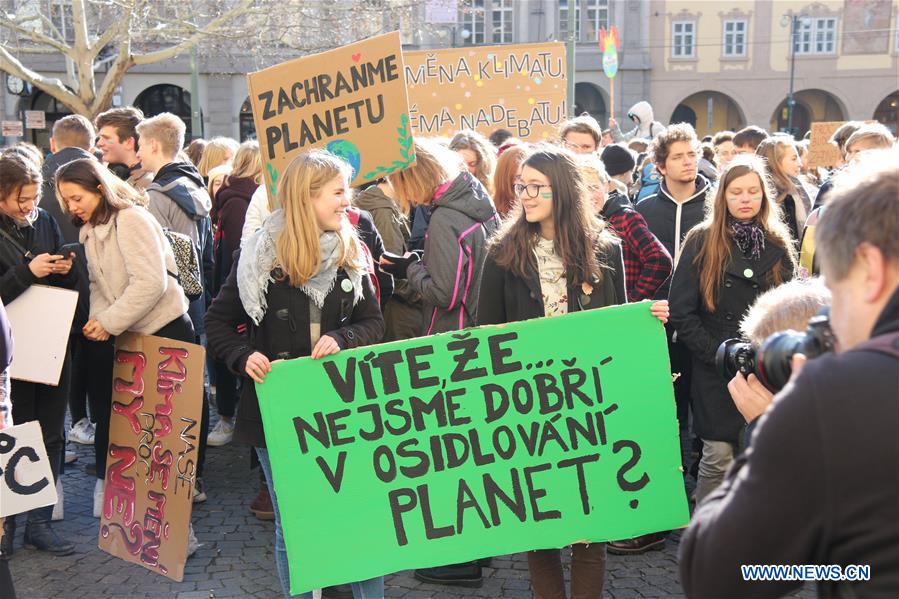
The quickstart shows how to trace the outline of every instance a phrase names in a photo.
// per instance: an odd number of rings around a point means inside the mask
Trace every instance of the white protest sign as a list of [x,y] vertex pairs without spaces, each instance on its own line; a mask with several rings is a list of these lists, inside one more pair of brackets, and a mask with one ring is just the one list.
[[15,349],[10,371],[11,378],[54,386],[58,385],[65,356],[71,325],[74,317],[78,296],[76,291],[39,285],[33,285],[6,306],[15,344]]
[[28,511],[32,509],[55,504],[58,498],[43,440],[40,425],[36,420],[23,424],[0,430],[0,518]]

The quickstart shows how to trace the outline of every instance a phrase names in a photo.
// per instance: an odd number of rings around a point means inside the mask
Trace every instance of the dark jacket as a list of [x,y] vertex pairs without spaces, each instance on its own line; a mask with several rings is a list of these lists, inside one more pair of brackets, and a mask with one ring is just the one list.
[[409,285],[423,296],[423,335],[463,329],[477,324],[475,317],[477,311],[481,272],[486,254],[487,240],[496,228],[499,218],[484,186],[465,171],[455,179],[446,191],[431,203],[431,216],[427,231],[422,261],[410,265],[407,272]]
[[[237,416],[235,439],[257,447],[266,447],[261,416],[254,382],[246,376],[245,368],[248,357],[255,351],[261,352],[271,360],[300,358],[311,354],[310,313],[308,298],[300,289],[285,283],[270,282],[266,295],[267,309],[260,325],[255,325],[246,313],[240,300],[236,277],[240,256],[239,250],[235,255],[234,265],[224,285],[207,312],[205,319],[209,349],[215,357],[223,361],[234,374],[244,378],[245,383],[242,387],[240,409]],[[340,281],[348,277],[341,269],[331,291],[325,300],[321,314],[321,332],[333,337],[343,350],[379,342],[384,332],[384,322],[369,277],[362,277],[364,298],[353,307],[353,291],[344,291]],[[246,326],[246,333],[238,333],[240,325]]]
[[[477,317],[479,325],[496,324],[521,321],[545,316],[540,280],[536,264],[531,265],[526,278],[521,278],[508,269],[499,266],[495,260],[495,250],[491,250],[487,255],[482,276]],[[610,268],[603,270],[603,279],[589,295],[577,283],[568,285],[568,311],[573,312],[621,304],[627,301],[625,288],[624,267],[620,246],[616,241],[608,254],[600,253],[597,258]]]
[[[5,236],[0,236],[0,299],[6,306],[34,284],[57,286],[71,289],[75,287],[77,279],[77,271],[73,266],[68,275],[50,275],[41,279],[34,276],[29,267],[30,260]],[[61,234],[57,223],[43,208],[36,208],[38,215],[35,221],[29,226],[19,226],[11,219],[5,216],[0,216],[0,227],[33,257],[44,253],[57,254],[62,244]]]
[[[736,459],[723,484],[710,494],[696,512],[679,545],[681,581],[688,597],[776,597],[800,588],[802,582],[743,582],[739,564],[857,564],[870,566],[870,581],[853,583],[822,582],[817,585],[820,597],[895,597],[899,586],[899,442],[895,431],[899,416],[899,359],[874,351],[853,350],[811,359],[794,382],[786,386],[754,428],[749,449]],[[872,337],[899,332],[899,293],[897,289],[873,328]]]
[[767,243],[758,260],[747,259],[733,242],[731,247],[732,261],[726,266],[714,312],[709,312],[701,298],[699,283],[699,268],[694,262],[705,236],[701,233],[688,238],[674,274],[670,294],[670,321],[677,332],[679,341],[684,343],[692,354],[692,369],[691,395],[693,399],[694,431],[702,439],[736,443],[745,422],[735,407],[726,387],[727,382],[715,367],[715,355],[720,344],[727,339],[740,337],[739,326],[745,312],[760,294],[774,286],[773,271],[780,265],[782,281],[793,277],[793,267],[784,250],[773,243]]
[[40,206],[55,219],[60,229],[63,243],[78,243],[78,228],[72,223],[71,216],[64,213],[57,199],[55,177],[57,170],[62,166],[75,160],[87,158],[94,159],[92,154],[78,147],[66,147],[47,157],[42,168],[42,177],[43,181]]
[[216,225],[214,240],[214,271],[212,289],[213,296],[217,294],[224,281],[231,269],[233,253],[240,247],[241,235],[246,214],[252,195],[259,186],[253,179],[249,178],[229,178],[218,191],[213,202],[212,214]]
[[[352,206],[349,210],[357,212],[358,219],[355,224],[359,237],[368,249],[372,256],[375,273],[378,282],[379,302],[382,309],[386,303],[392,296],[394,292],[394,280],[392,275],[382,271],[378,265],[379,260],[385,249],[383,241],[371,214],[364,210]],[[351,222],[354,222],[351,214]]]
[[[394,200],[389,197],[375,184],[354,195],[354,205],[361,209],[370,213],[383,241],[384,249],[394,254],[401,255],[410,250],[409,242],[411,235],[408,218],[402,213]],[[384,341],[390,341],[415,337],[421,333],[421,295],[411,288],[407,280],[396,280],[392,298],[386,303],[382,300],[386,331]]]
[[[710,186],[704,177],[697,175],[695,194],[684,202],[678,203],[669,193],[664,179],[656,193],[645,198],[637,203],[636,209],[644,218],[650,230],[665,247],[672,259],[676,268],[681,253],[683,240],[689,231],[703,220],[706,195]],[[662,299],[667,297],[670,280],[659,288],[655,298]]]
[[59,167],[79,159],[95,159],[93,155],[83,149],[75,147],[66,147],[46,158],[42,170],[43,183],[42,187],[41,206],[56,222],[60,229],[62,244],[78,244],[72,247],[76,254],[73,269],[77,269],[76,286],[79,296],[76,312],[72,325],[72,334],[80,335],[82,328],[89,318],[89,279],[84,250],[79,241],[79,228],[75,226],[70,215],[64,213],[56,197],[56,187],[55,176]]
[[627,197],[616,192],[612,192],[603,207],[602,216],[615,233],[621,238],[628,301],[633,302],[654,298],[656,293],[672,273],[672,260],[666,249],[649,229],[644,218],[634,208]]

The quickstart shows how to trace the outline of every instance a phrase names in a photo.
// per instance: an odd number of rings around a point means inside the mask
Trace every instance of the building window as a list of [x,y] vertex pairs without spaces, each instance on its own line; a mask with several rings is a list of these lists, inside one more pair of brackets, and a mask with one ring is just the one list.
[[723,55],[726,57],[742,57],[746,56],[746,41],[747,21],[743,20],[724,21]]
[[470,34],[468,37],[463,39],[463,45],[477,45],[485,43],[485,23],[486,19],[485,0],[471,0],[466,6],[461,9],[459,20],[463,30],[467,30]]
[[559,0],[559,41],[566,41],[568,38],[568,15],[569,5],[572,1],[575,6],[575,38],[579,40],[581,29],[580,25],[581,9],[580,3],[576,0]]
[[794,44],[794,53],[799,54],[835,54],[836,26],[836,17],[800,19],[796,25]]
[[513,0],[493,0],[491,5],[492,23],[492,30],[491,41],[494,43],[511,43],[513,40]]
[[690,21],[679,21],[672,24],[672,56],[676,58],[693,58],[695,55],[695,23]]
[[896,52],[899,52],[899,14],[897,14],[895,21],[895,39],[894,48]]
[[609,4],[608,0],[586,0],[586,20],[584,32],[585,37],[580,41],[591,42],[598,42],[600,29],[608,29],[609,25]]
[[74,29],[72,7],[70,0],[50,0],[48,13],[50,16],[50,22],[54,29],[50,37],[56,37],[61,36],[63,42],[74,42]]
[[576,40],[583,42],[598,42],[600,28],[609,28],[609,0],[559,0],[559,41],[567,41],[568,33],[568,6],[571,1],[575,6],[575,24]]

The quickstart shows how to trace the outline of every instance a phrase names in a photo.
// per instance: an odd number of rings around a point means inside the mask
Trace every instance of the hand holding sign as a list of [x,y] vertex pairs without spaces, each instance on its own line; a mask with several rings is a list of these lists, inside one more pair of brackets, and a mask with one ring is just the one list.
[[[323,360],[300,359],[278,362],[257,389],[291,569],[292,592],[368,578],[395,571],[540,548],[558,548],[574,542],[628,538],[684,525],[689,517],[682,478],[676,416],[662,319],[668,306],[646,302],[506,325],[480,328],[344,351]],[[344,539],[366,529],[366,546],[347,546]],[[338,550],[347,558],[338,563],[329,558]]]

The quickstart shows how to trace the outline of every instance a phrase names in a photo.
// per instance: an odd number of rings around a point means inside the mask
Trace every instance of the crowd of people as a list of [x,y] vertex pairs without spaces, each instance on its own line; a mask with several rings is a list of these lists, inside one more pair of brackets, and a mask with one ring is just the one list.
[[[753,126],[700,138],[689,124],[663,125],[653,119],[651,105],[641,101],[627,113],[635,127],[624,133],[613,119],[605,130],[588,114],[563,123],[557,143],[528,144],[499,129],[488,138],[468,129],[448,138],[415,138],[415,165],[353,190],[350,165],[322,149],[298,154],[279,178],[274,196],[263,185],[259,143],[221,138],[185,142],[185,124],[168,112],[147,119],[136,107],[112,108],[92,122],[76,114],[55,121],[49,156],[25,143],[0,152],[0,298],[8,305],[34,284],[78,290],[79,301],[58,386],[13,380],[0,399],[0,427],[39,420],[56,482],[66,462],[65,440],[95,446],[94,517],[99,517],[104,493],[115,337],[128,331],[205,344],[208,353],[194,502],[207,501],[204,466],[206,448],[244,442],[260,466],[259,491],[247,509],[275,523],[274,555],[285,596],[291,596],[281,519],[255,386],[265,381],[273,360],[331,355],[347,348],[647,300],[653,315],[665,324],[680,431],[685,441],[684,469],[698,514],[681,550],[685,589],[696,596],[728,595],[744,586],[717,572],[744,554],[724,549],[716,520],[740,520],[730,500],[793,506],[797,497],[765,497],[763,476],[797,477],[816,489],[825,483],[804,472],[784,472],[763,437],[751,442],[750,434],[774,396],[752,373],[723,377],[715,357],[724,341],[741,337],[758,346],[769,334],[789,328],[803,330],[808,319],[832,301],[817,274],[849,276],[839,227],[857,227],[855,246],[867,244],[881,253],[852,284],[869,286],[869,330],[894,331],[897,320],[874,310],[898,309],[894,285],[871,283],[875,266],[896,270],[897,206],[895,138],[885,126],[849,121],[830,140],[840,151],[841,165],[833,171],[808,166],[808,142]],[[634,538],[572,545],[571,597],[602,597],[607,552],[629,556],[664,547],[667,531]],[[25,546],[63,557],[75,550],[50,524],[64,515],[60,483],[60,502],[4,521],[0,561],[15,556],[17,523],[24,522]],[[539,599],[567,596],[559,548],[528,551],[532,589]],[[430,583],[478,586],[485,560],[418,569],[415,577]],[[385,586],[381,577],[326,590],[326,596],[382,597]],[[189,281],[176,262],[177,239],[191,241],[199,266],[198,281]],[[832,556],[827,545],[846,538],[811,539],[827,522],[805,524],[810,561]],[[782,528],[782,520],[731,525],[745,545],[758,532],[750,526]],[[879,550],[860,545],[839,555],[853,564]],[[879,503],[852,502],[859,518],[879,516]],[[899,554],[898,517],[881,539]],[[755,448],[768,469],[746,481]],[[899,575],[899,558],[881,560],[892,584]],[[798,423],[813,406],[790,407]],[[854,437],[847,441],[878,450],[877,443]],[[895,411],[872,407],[886,424]],[[829,459],[829,455],[804,455],[786,461]],[[769,545],[781,536],[765,530]],[[885,467],[897,460],[894,447]]]

